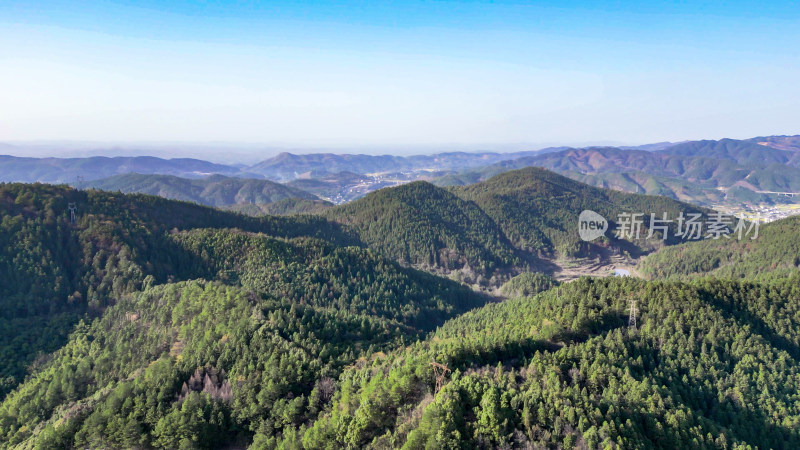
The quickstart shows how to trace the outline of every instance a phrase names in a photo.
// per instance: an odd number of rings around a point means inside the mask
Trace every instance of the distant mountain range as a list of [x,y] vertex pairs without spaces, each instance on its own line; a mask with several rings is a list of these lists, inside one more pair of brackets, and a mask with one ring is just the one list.
[[46,158],[35,158],[6,156],[0,155],[0,181],[11,182],[74,183],[81,177],[85,180],[95,180],[125,173],[164,174],[190,178],[197,178],[213,174],[232,175],[239,173],[239,168],[193,159],[165,159],[147,156],[131,157]]
[[800,151],[800,135],[790,136],[782,135],[784,136],[768,136],[749,139],[749,141],[763,145],[783,150]]
[[[800,192],[800,151],[784,150],[751,141],[724,139],[717,141],[696,141],[677,144],[658,151],[626,150],[613,147],[598,147],[566,150],[535,156],[506,161],[477,169],[443,177],[434,182],[440,185],[459,185],[477,182],[508,170],[532,166],[543,167],[592,185],[625,191],[667,196],[681,200],[707,205],[730,201],[753,201],[772,202],[784,199],[775,192]],[[786,138],[775,141],[785,148],[792,148],[785,142],[792,142]]]
[[[636,193],[661,195],[706,206],[728,203],[772,204],[795,201],[781,193],[800,193],[800,136],[767,136],[743,140],[731,139],[657,143],[633,147],[552,148],[511,153],[482,152],[478,153],[454,152],[413,156],[338,154],[325,153],[302,155],[283,153],[250,166],[223,165],[195,159],[166,159],[151,157],[29,158],[0,156],[0,181],[67,183],[81,187],[148,193],[215,206],[264,205],[287,199],[330,201],[337,204],[354,200],[378,189],[420,180],[430,181],[439,186],[465,185],[483,181],[505,171],[534,166],[546,168],[590,185]],[[275,210],[297,212],[324,205],[305,204],[296,209],[285,204]],[[263,212],[265,208],[239,207],[242,211]]]
[[200,179],[191,179],[168,175],[147,175],[130,173],[82,183],[81,188],[92,188],[109,191],[119,191],[125,193],[141,193],[155,195],[170,199],[190,201],[205,205],[219,207],[229,207],[235,205],[258,205],[275,203],[285,199],[320,200],[317,196],[295,188],[267,180],[228,177],[221,175],[213,175]]
[[97,156],[81,158],[37,158],[0,155],[0,181],[11,182],[27,182],[70,183],[81,177],[85,180],[95,180],[125,173],[158,174],[195,178],[216,174],[268,179],[275,181],[285,181],[347,171],[360,174],[369,174],[410,170],[460,170],[561,149],[553,148],[541,150],[510,153],[496,153],[490,152],[476,153],[456,152],[404,157],[387,155],[321,154],[298,155],[283,153],[248,167],[218,164],[196,159],[183,158],[169,159],[147,156],[121,157],[109,157]]
[[562,147],[538,150],[507,153],[484,152],[478,153],[457,152],[441,153],[432,155],[402,156],[383,155],[379,156],[365,155],[319,153],[321,154],[296,155],[288,153],[283,153],[248,168],[249,172],[256,173],[273,180],[286,181],[323,174],[332,174],[340,172],[351,172],[365,175],[390,172],[400,172],[412,170],[428,170],[432,171],[451,170],[461,170],[518,158],[532,156],[562,149]]

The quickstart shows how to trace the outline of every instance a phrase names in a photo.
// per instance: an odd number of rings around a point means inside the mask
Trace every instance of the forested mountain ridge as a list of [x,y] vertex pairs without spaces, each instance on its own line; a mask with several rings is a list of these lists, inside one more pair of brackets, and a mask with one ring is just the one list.
[[725,239],[687,243],[668,248],[664,248],[648,256],[638,264],[639,271],[643,274],[655,279],[670,278],[680,279],[712,275],[716,277],[741,278],[781,277],[795,272],[800,266],[800,217],[794,216],[771,223],[760,225],[757,239],[752,239],[752,234],[747,238],[740,240],[735,236]]
[[[466,254],[480,270],[480,257],[513,267],[523,251],[533,255],[537,238],[547,247],[570,242],[568,220],[587,207],[613,218],[617,211],[704,211],[667,199],[607,191],[578,183],[541,168],[506,173],[473,187],[444,189],[422,182],[376,192],[359,201],[327,210],[325,216],[251,217],[158,197],[75,190],[64,186],[0,184],[0,290],[4,389],[0,409],[0,446],[11,448],[572,448],[794,448],[800,445],[800,323],[800,270],[782,264],[793,223],[761,230],[770,251],[749,248],[760,266],[776,261],[779,276],[754,280],[649,281],[625,278],[585,278],[563,284],[540,274],[522,273],[504,285],[508,295],[538,295],[492,303],[462,284],[401,265],[402,256],[445,256],[448,263]],[[448,366],[439,391],[431,360]],[[630,250],[645,248],[608,238],[599,244]],[[628,328],[628,317],[635,299],[636,329]]]
[[202,178],[189,179],[168,175],[160,175],[130,173],[82,183],[79,187],[83,189],[90,188],[127,193],[139,193],[153,195],[175,200],[190,201],[205,205],[223,208],[246,204],[257,205],[272,203],[287,199],[320,200],[316,196],[304,191],[267,180],[227,177],[220,175],[214,175]]
[[364,175],[374,173],[424,169],[439,170],[460,170],[492,163],[555,150],[549,148],[538,150],[507,153],[487,152],[448,152],[429,155],[398,156],[390,155],[342,154],[323,153],[309,154],[294,154],[285,152],[251,166],[248,170],[274,180],[289,181],[308,174],[329,175],[341,172],[350,172]]
[[[4,343],[0,348],[0,392],[4,392],[22,379],[28,365],[42,352],[49,353],[62,344],[72,325],[84,315],[97,313],[123,295],[154,283],[195,278],[197,274],[181,269],[192,256],[171,238],[169,233],[196,228],[233,228],[280,237],[308,236],[321,238],[342,245],[358,244],[358,240],[335,224],[310,216],[291,218],[269,217],[253,218],[188,203],[171,201],[152,196],[115,194],[101,191],[79,191],[63,186],[12,184],[0,184],[0,297],[3,305],[0,320]],[[73,222],[69,206],[74,206],[75,217]]]
[[[315,217],[253,218],[155,197],[74,190],[59,186],[13,184],[0,186],[3,220],[0,235],[0,265],[3,311],[2,371],[5,393],[13,389],[0,406],[0,441],[3,445],[56,447],[211,446],[260,432],[272,435],[314,416],[329,396],[337,373],[360,356],[402,345],[457,314],[484,303],[485,299],[459,284],[399,265],[363,248],[347,245],[349,236],[336,231],[337,226]],[[244,398],[237,397],[243,382],[254,387]],[[156,400],[159,413],[138,416]],[[228,404],[231,400],[243,407],[233,416]],[[70,203],[75,203],[75,223],[69,214]],[[177,425],[189,416],[200,422]],[[130,396],[135,403],[117,401]],[[68,333],[72,338],[60,351]]]
[[495,269],[513,266],[517,257],[515,250],[503,235],[497,224],[473,203],[465,201],[450,192],[426,182],[415,182],[409,184],[380,190],[352,202],[329,209],[324,216],[353,230],[361,240],[384,254],[405,264],[413,264],[430,270],[448,272],[460,269],[467,278],[490,276]]
[[[516,247],[528,251],[535,251],[548,255],[556,253],[567,256],[587,254],[595,244],[580,241],[578,233],[578,216],[583,209],[595,211],[614,224],[622,213],[642,213],[648,225],[651,212],[660,217],[666,212],[668,218],[676,218],[680,212],[705,214],[709,211],[663,197],[646,196],[596,188],[540,168],[531,167],[503,173],[483,182],[450,189],[457,195],[478,205],[502,228],[505,234]],[[643,238],[634,242],[635,246],[628,245],[623,241],[605,238],[604,244],[614,240],[620,248],[625,247],[630,252],[648,250],[661,242],[660,238],[649,242]],[[664,242],[670,244],[679,242],[673,230]],[[644,227],[642,237],[646,236],[648,228]]]
[[[484,182],[463,187],[441,188],[425,182],[417,182],[372,193],[361,199],[326,210],[324,217],[341,224],[358,236],[367,245],[398,261],[438,273],[449,274],[463,281],[485,287],[498,287],[512,275],[528,270],[557,271],[560,263],[579,257],[602,258],[617,254],[635,258],[660,246],[678,243],[673,223],[666,240],[661,239],[661,231],[649,239],[650,213],[675,219],[681,212],[707,214],[707,210],[666,198],[624,193],[592,187],[543,169],[526,168],[504,173]],[[611,230],[595,242],[582,242],[578,232],[578,216],[584,210],[594,210],[609,220],[612,231],[621,213],[643,214],[640,238],[632,241],[615,237]]]
[[226,209],[237,212],[253,216],[268,215],[288,215],[321,213],[333,206],[333,203],[322,200],[312,200],[293,197],[294,198],[287,198],[272,203],[260,204],[239,204],[227,207]]
[[768,136],[752,138],[749,141],[763,145],[783,150],[796,151],[800,151],[800,135],[781,135],[779,136]]
[[341,247],[317,239],[304,237],[286,240],[234,230],[196,229],[170,235],[172,239],[192,256],[189,272],[206,279],[221,280],[228,284],[237,285],[293,303],[297,303],[395,321],[420,332],[434,328],[447,318],[482,304],[484,299],[462,285],[419,271],[402,267],[370,250],[353,246]]
[[[795,394],[800,387],[800,327],[794,318],[800,309],[800,272],[768,284],[726,281],[698,281],[690,284],[654,282],[619,278],[581,279],[534,297],[510,300],[472,311],[448,322],[427,340],[344,372],[331,406],[314,422],[283,438],[286,447],[315,448],[347,447],[380,448],[794,448],[800,445],[800,405]],[[452,370],[442,377],[443,388],[437,393],[433,360]],[[631,300],[637,300],[637,329],[628,326],[627,319]]]
[[656,153],[672,155],[699,157],[722,160],[730,160],[740,165],[750,166],[755,165],[763,166],[774,164],[780,164],[797,165],[800,161],[799,155],[795,152],[758,144],[754,142],[730,139],[722,139],[720,140],[706,140],[694,141],[678,144],[659,151]]

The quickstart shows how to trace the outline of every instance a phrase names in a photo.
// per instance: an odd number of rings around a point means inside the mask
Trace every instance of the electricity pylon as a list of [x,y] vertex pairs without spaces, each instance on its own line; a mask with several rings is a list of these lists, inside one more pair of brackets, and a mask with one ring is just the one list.
[[628,322],[629,328],[636,330],[637,326],[637,315],[638,311],[636,306],[636,302],[635,298],[630,300],[629,323]]

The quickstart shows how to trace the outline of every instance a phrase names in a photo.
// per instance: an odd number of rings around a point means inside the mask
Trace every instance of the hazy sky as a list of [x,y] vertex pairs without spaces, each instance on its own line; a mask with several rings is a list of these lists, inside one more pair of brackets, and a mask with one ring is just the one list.
[[800,133],[800,3],[795,1],[745,2],[642,1],[466,2],[264,2],[246,1],[170,2],[6,0],[0,2],[0,141],[59,140],[117,142],[223,142],[315,147],[444,145],[626,143]]

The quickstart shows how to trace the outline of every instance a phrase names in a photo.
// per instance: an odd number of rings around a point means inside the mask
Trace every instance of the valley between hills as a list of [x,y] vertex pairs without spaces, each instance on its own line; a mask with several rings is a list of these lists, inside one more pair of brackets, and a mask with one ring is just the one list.
[[[408,179],[339,203],[318,191],[343,176],[336,158],[326,157],[325,166],[336,173],[284,182],[227,174],[197,176],[185,173],[213,169],[200,163],[154,161],[173,173],[121,173],[72,183],[0,182],[0,446],[4,448],[246,448],[263,449],[374,448],[800,448],[800,264],[800,215],[761,222],[757,240],[682,236],[677,223],[657,223],[649,214],[714,219],[710,202],[689,203],[686,196],[628,192],[574,179],[573,165],[614,175],[612,167],[644,169],[679,182],[661,184],[701,195],[724,186],[744,187],[741,179],[760,190],[791,189],[796,140],[775,137],[747,143],[675,144],[659,150],[632,149],[625,159],[608,150],[555,150],[532,156],[542,167],[509,159],[427,180]],[[618,227],[628,213],[642,213],[640,238],[607,232],[590,241],[580,238],[579,214],[591,210]],[[754,205],[789,201],[753,191],[740,194]],[[781,164],[768,180],[754,169],[743,175],[736,167]],[[262,165],[259,170],[285,174],[291,169]],[[387,162],[369,159],[364,171]],[[454,171],[452,159],[436,170]]]

